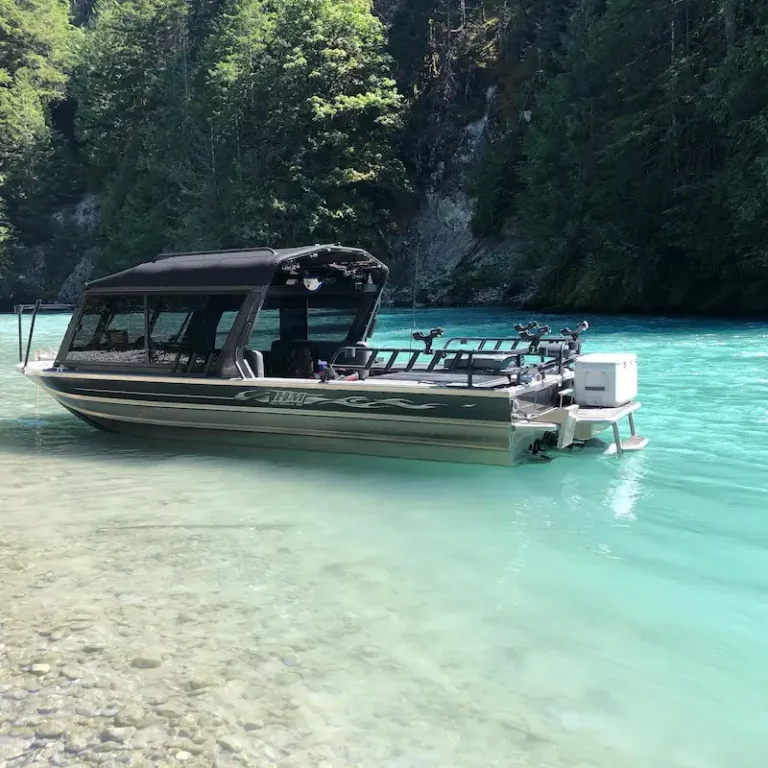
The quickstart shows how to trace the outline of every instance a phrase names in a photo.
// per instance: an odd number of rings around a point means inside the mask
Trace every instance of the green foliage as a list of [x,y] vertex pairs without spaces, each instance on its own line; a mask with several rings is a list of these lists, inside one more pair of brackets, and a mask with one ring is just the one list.
[[[4,279],[6,271],[10,260],[8,252],[8,247],[11,237],[4,201],[0,197],[0,285]],[[0,177],[0,186],[2,183],[2,177]]]
[[366,0],[233,0],[213,10],[208,3],[179,0],[109,0],[99,6],[92,28],[88,31],[73,89],[79,105],[78,129],[89,156],[93,182],[103,191],[102,231],[105,268],[145,258],[159,249],[334,240],[373,242],[383,226],[404,176],[394,150],[400,125],[400,99],[383,50],[383,29]]
[[511,130],[493,137],[486,145],[485,150],[471,180],[470,189],[474,199],[472,222],[472,229],[478,236],[499,235],[506,221],[513,213],[515,196],[519,189],[517,183],[517,168],[521,154],[521,137],[518,131]]
[[71,59],[70,32],[67,3],[63,0],[0,0],[0,160],[6,168],[20,161],[26,151],[45,136],[48,127],[45,108],[51,100],[62,96],[66,80],[66,71]]
[[516,198],[520,221],[531,242],[528,267],[536,274],[540,305],[607,310],[756,312],[767,310],[768,275],[765,240],[768,146],[764,111],[768,98],[765,57],[766,41],[762,7],[756,3],[741,3],[738,15],[714,0],[648,6],[638,0],[616,0],[598,6],[582,7],[572,17],[568,30],[567,68],[548,78],[533,107],[533,125],[525,146],[525,158],[519,170],[524,186]]
[[[64,96],[68,70],[73,54],[74,31],[69,22],[68,5],[64,0],[0,0],[0,280],[0,295],[4,294],[5,274],[12,264],[14,253],[11,249],[13,243],[39,228],[39,222],[31,214],[39,202],[38,191],[48,189],[46,161],[51,155],[53,143],[49,107]],[[30,219],[36,220],[27,228]]]
[[249,0],[235,5],[230,16],[212,41],[208,52],[215,63],[209,68],[207,96],[213,106],[212,128],[219,141],[223,174],[244,181],[228,192],[233,230],[241,240],[299,242],[314,238],[372,240],[375,229],[385,221],[393,192],[399,187],[401,174],[391,146],[399,128],[399,98],[383,49],[383,29],[371,12],[368,0],[293,0],[258,6]]
[[466,279],[454,274],[456,300],[475,294],[483,281],[536,289],[534,302],[540,306],[608,310],[765,312],[768,292],[768,6],[756,0],[680,0],[650,4],[634,0],[376,0],[377,17],[367,0],[74,0],[0,0],[0,299],[34,271],[51,288],[94,243],[89,229],[76,221],[73,204],[87,189],[102,203],[97,245],[101,272],[121,268],[164,250],[343,240],[376,248],[389,239],[411,183],[417,190],[441,185],[459,151],[463,127],[487,113],[489,86],[494,88],[483,154],[468,183],[475,204],[472,226],[477,237],[496,236],[513,223],[527,247],[524,258],[515,257],[513,277],[491,266]]

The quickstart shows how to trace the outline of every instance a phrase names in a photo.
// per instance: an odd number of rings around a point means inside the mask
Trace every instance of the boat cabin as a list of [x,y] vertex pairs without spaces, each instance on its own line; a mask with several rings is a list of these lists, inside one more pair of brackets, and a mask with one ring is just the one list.
[[245,378],[312,378],[322,361],[330,361],[341,348],[358,347],[364,355],[365,342],[370,336],[389,269],[384,264],[363,250],[332,245],[315,246],[280,250],[265,248],[227,251],[163,254],[148,262],[87,284],[85,297],[74,314],[55,361],[57,368],[188,377]]

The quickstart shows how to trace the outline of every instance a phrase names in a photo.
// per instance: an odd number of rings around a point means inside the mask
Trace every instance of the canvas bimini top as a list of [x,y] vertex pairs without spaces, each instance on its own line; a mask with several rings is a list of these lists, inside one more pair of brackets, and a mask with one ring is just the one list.
[[278,268],[286,272],[311,271],[314,266],[324,272],[335,267],[344,271],[358,268],[381,271],[382,283],[387,279],[388,267],[364,250],[336,245],[315,245],[303,247],[277,250],[266,247],[226,251],[161,254],[150,261],[112,275],[89,282],[86,287],[89,293],[139,292],[143,293],[193,289],[252,288],[271,284]]

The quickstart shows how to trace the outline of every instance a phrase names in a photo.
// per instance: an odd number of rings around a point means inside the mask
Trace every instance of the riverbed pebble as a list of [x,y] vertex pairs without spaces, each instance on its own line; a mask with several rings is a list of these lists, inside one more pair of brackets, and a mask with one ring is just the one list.
[[104,742],[112,741],[120,743],[124,742],[136,733],[136,729],[133,727],[119,727],[113,726],[105,729],[101,736],[101,740]]
[[217,743],[223,750],[234,753],[238,753],[242,751],[242,745],[234,736],[224,735],[217,738]]
[[154,669],[162,665],[162,659],[159,655],[153,654],[143,654],[136,657],[132,660],[132,666],[141,669]]
[[60,723],[53,721],[44,721],[37,726],[35,730],[35,735],[43,739],[54,739],[62,736],[64,732],[64,726]]
[[169,720],[177,720],[181,718],[183,714],[182,710],[175,706],[166,704],[157,708],[156,710],[156,714]]
[[115,725],[119,727],[132,726],[137,726],[144,720],[145,716],[144,710],[140,707],[136,706],[128,706],[117,712],[114,718]]
[[81,669],[71,666],[65,666],[60,669],[60,674],[64,677],[71,681],[77,680],[81,678],[83,673]]

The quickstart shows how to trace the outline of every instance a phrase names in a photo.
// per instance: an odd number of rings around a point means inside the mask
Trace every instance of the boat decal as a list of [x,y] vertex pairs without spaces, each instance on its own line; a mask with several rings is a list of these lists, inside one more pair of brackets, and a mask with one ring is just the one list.
[[249,390],[240,392],[235,395],[236,400],[255,402],[281,406],[300,407],[307,405],[334,405],[358,409],[373,410],[390,407],[399,408],[407,410],[429,410],[441,407],[445,407],[446,403],[427,403],[421,404],[402,398],[392,398],[372,399],[361,396],[350,396],[339,398],[328,397],[309,393],[284,390],[274,391]]

